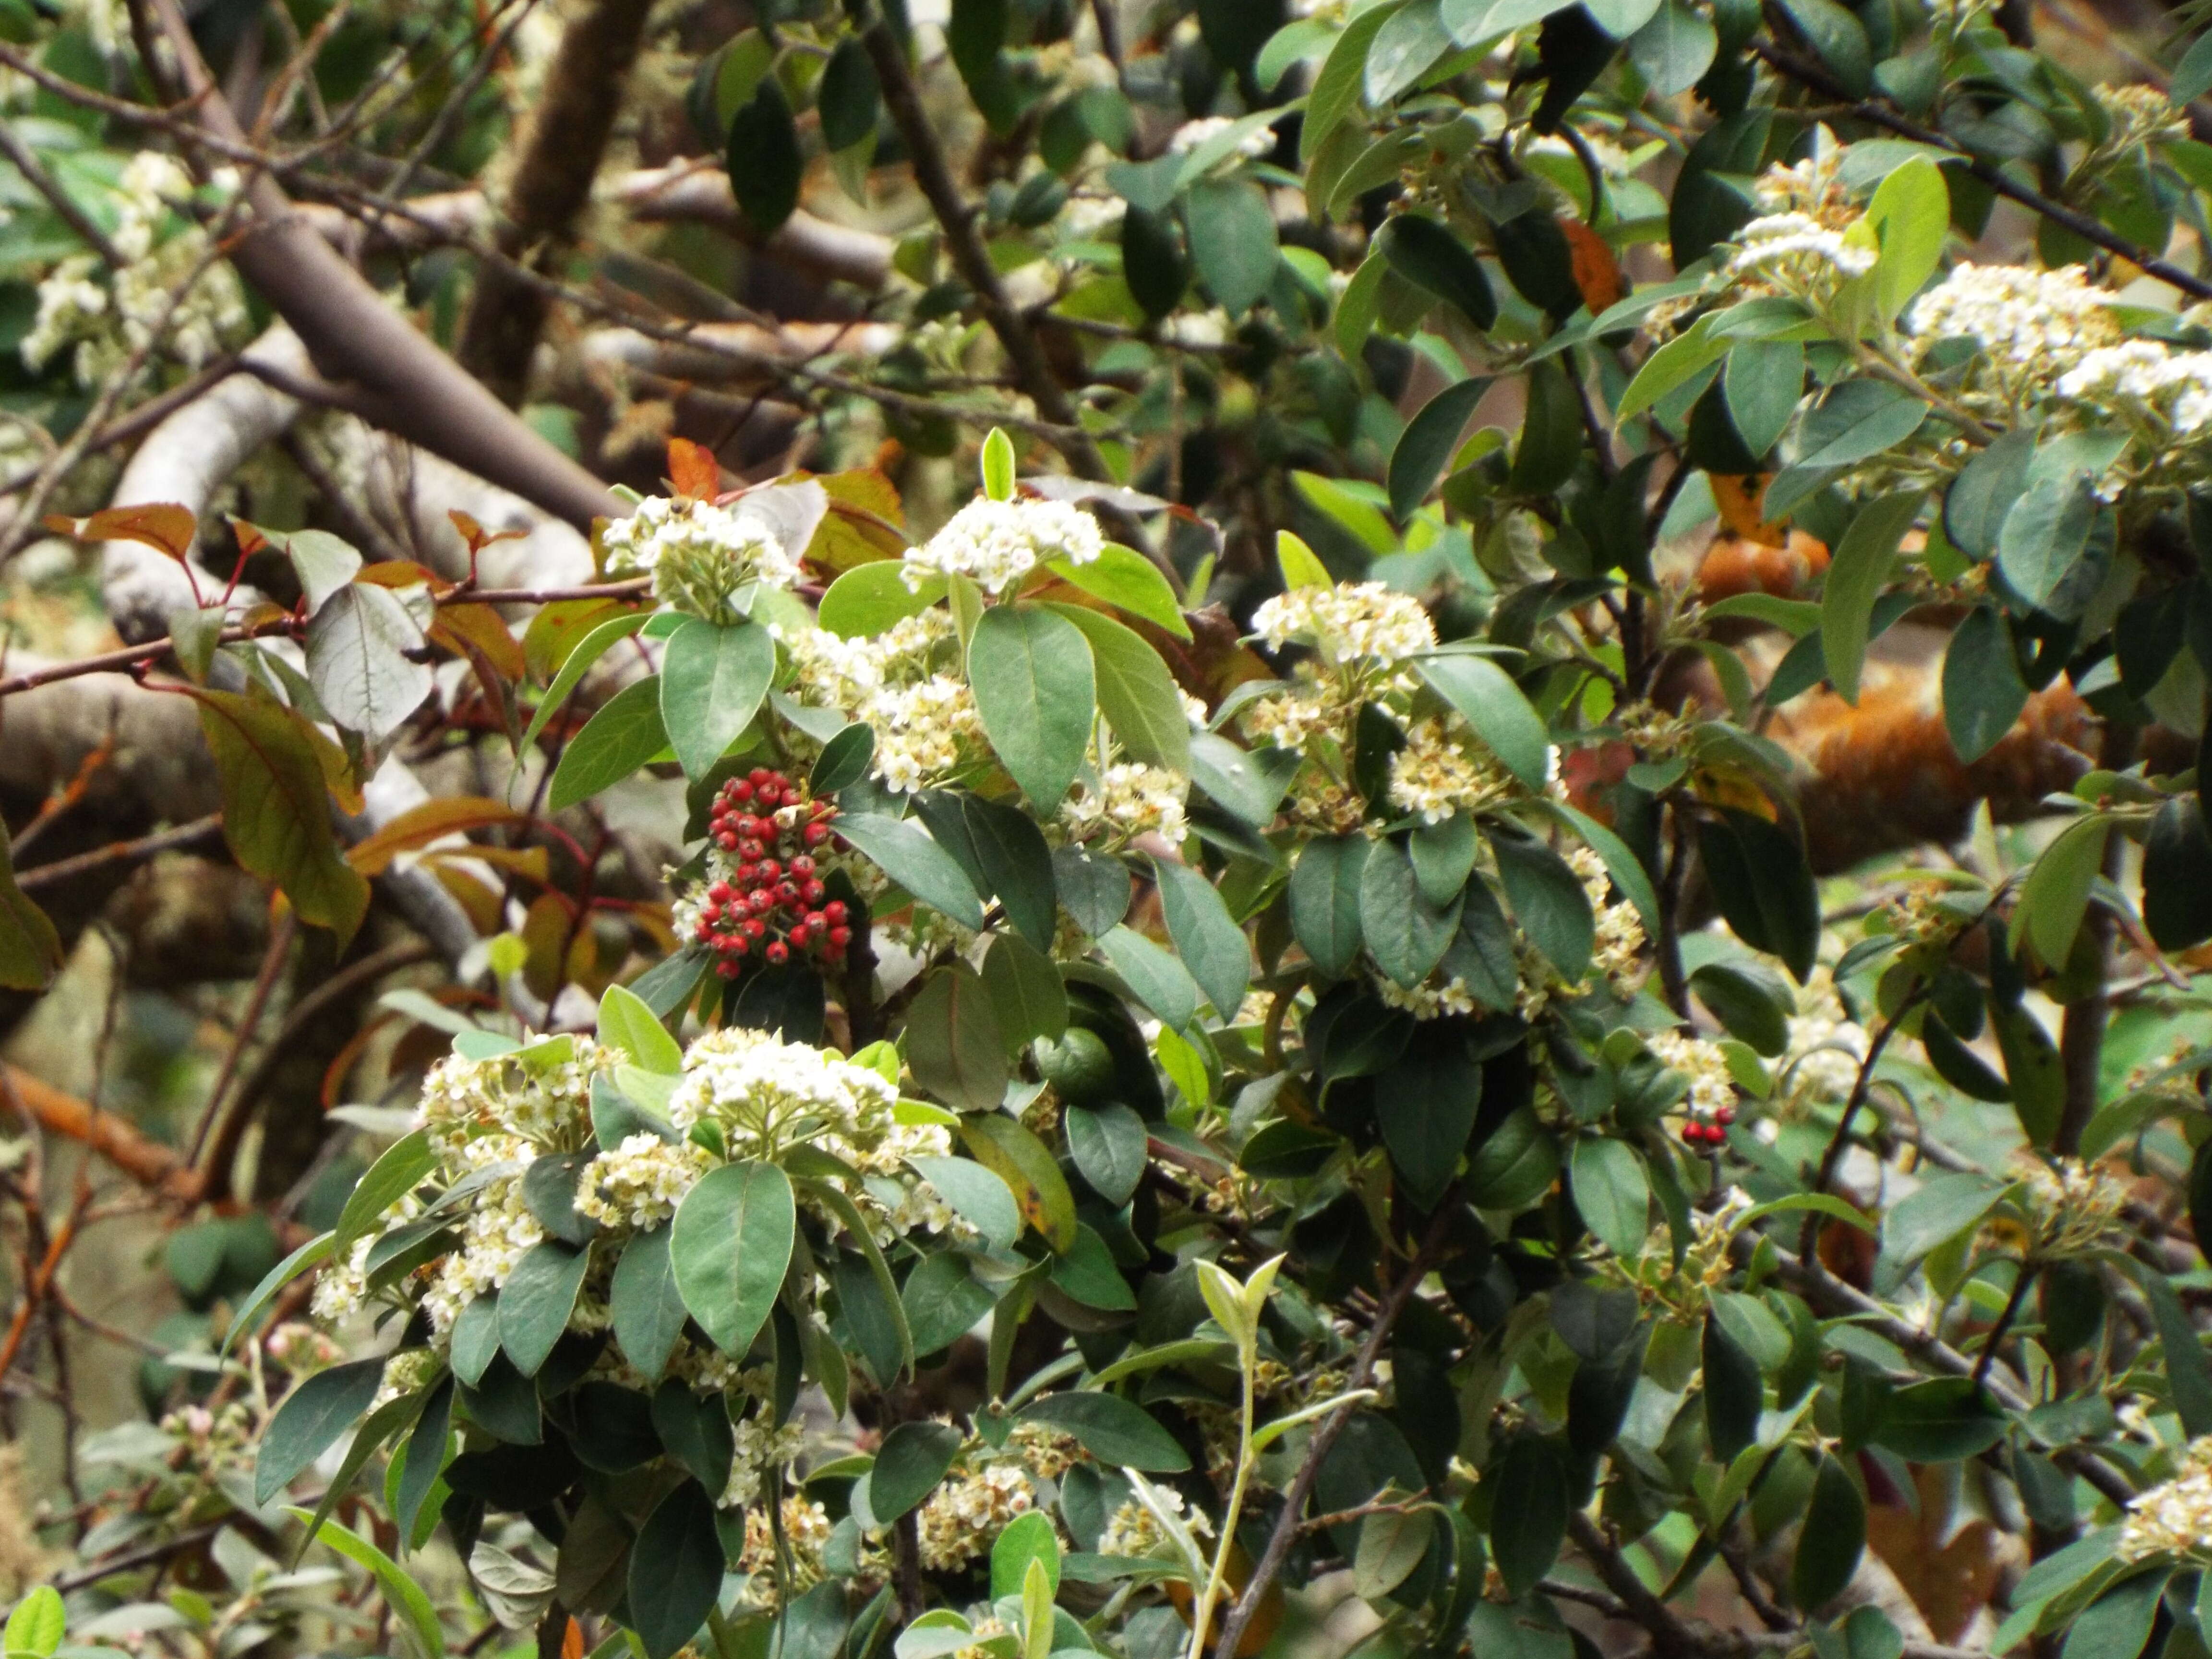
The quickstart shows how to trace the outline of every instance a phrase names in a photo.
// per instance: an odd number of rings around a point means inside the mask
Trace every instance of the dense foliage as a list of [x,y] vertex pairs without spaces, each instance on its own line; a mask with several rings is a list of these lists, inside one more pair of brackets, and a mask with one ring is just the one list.
[[[2212,149],[2191,136],[2212,35],[2156,84],[2093,85],[2021,6],[1964,0],[1396,0],[1300,9],[958,0],[939,19],[899,6],[351,8],[0,3],[0,542],[33,653],[0,686],[0,784],[42,776],[9,743],[77,755],[19,818],[15,860],[137,749],[198,775],[227,860],[270,896],[213,1078],[177,1126],[0,1071],[26,1137],[0,1169],[19,1265],[0,1380],[60,1402],[58,1492],[19,1539],[4,1659],[117,1644],[191,1654],[535,1651],[544,1659],[1059,1659],[1329,1652],[2202,1656],[2212,1648],[2212,1370],[2198,1230],[2212,1223],[2211,850],[2197,779],[2212,660]],[[0,863],[0,980],[58,1002],[125,912],[76,883],[213,836],[156,799],[41,884]],[[160,1216],[175,1318],[118,1333],[70,1300],[77,1232],[123,1212]],[[145,1419],[81,1423],[70,1363],[88,1340],[140,1346]],[[126,1203],[51,1156],[72,1138],[137,1183]],[[119,647],[58,620],[95,592]]]

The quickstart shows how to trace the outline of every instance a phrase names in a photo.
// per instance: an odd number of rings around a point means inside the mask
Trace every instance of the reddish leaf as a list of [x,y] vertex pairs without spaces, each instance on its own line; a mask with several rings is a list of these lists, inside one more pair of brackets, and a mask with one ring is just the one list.
[[1599,315],[1626,295],[1626,283],[1613,249],[1598,234],[1579,220],[1563,216],[1557,221],[1570,248],[1571,273],[1576,285],[1593,316]]
[[1763,517],[1763,502],[1769,474],[1733,475],[1709,475],[1715,503],[1723,523],[1739,537],[1777,548],[1785,544],[1786,531],[1765,521]]
[[368,881],[341,856],[333,826],[325,769],[307,725],[295,712],[266,698],[186,688],[199,706],[203,729],[217,763],[225,837],[241,867],[276,884],[303,921],[333,930],[342,944],[352,938],[365,914],[369,896]]
[[471,515],[457,509],[449,510],[448,516],[466,544],[472,560],[486,547],[502,541],[526,538],[529,532],[520,528],[512,528],[495,532],[488,532]]
[[405,560],[388,560],[364,565],[356,574],[353,580],[390,589],[400,589],[418,586],[428,586],[434,594],[442,595],[453,591],[455,585],[419,562]]
[[459,604],[441,607],[428,633],[431,641],[456,653],[481,657],[496,673],[510,683],[521,680],[528,667],[522,646],[493,606],[474,604]]
[[60,534],[91,541],[130,540],[150,546],[181,562],[188,556],[197,532],[197,519],[187,508],[177,504],[149,504],[106,508],[83,520],[51,514],[43,520],[46,527]]
[[712,451],[689,440],[672,436],[668,443],[669,477],[677,495],[700,500],[711,500],[720,493],[720,468]]
[[374,834],[356,844],[346,854],[348,863],[366,877],[381,873],[400,852],[416,850],[447,836],[498,825],[527,823],[527,815],[497,800],[474,797],[457,797],[429,800],[398,817]]

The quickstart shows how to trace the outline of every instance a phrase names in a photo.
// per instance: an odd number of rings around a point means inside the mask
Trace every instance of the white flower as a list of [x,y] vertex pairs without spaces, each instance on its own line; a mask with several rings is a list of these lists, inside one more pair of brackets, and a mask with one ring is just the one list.
[[[1235,126],[1236,119],[1226,117],[1206,117],[1183,123],[1170,137],[1168,147],[1169,154],[1188,154]],[[1266,155],[1275,148],[1276,137],[1272,130],[1264,125],[1239,138],[1233,154],[1250,160]]]
[[617,1149],[599,1153],[582,1170],[574,1206],[577,1212],[610,1225],[648,1230],[672,1216],[683,1198],[712,1164],[706,1150],[687,1141],[672,1144],[652,1133],[642,1132],[626,1136]]
[[1101,769],[1095,791],[1088,778],[1079,781],[1079,789],[1060,809],[1061,819],[1078,839],[1086,838],[1093,830],[1103,829],[1118,842],[1155,832],[1171,843],[1181,842],[1186,831],[1185,802],[1188,781],[1174,772],[1142,763],[1115,763]]
[[[1170,1543],[1169,1535],[1146,1506],[1133,1497],[1116,1508],[1102,1534],[1098,1552],[1103,1555],[1140,1558],[1152,1555]],[[1214,1530],[1210,1517],[1202,1511],[1189,1510],[1181,1493],[1163,1485],[1155,1488],[1155,1496],[1164,1507],[1185,1522],[1194,1536],[1211,1537]]]
[[1644,1033],[1644,1045],[1662,1064],[1687,1078],[1690,1090],[1684,1107],[1692,1120],[1701,1123],[1723,1121],[1733,1115],[1736,1097],[1735,1084],[1725,1055],[1716,1042],[1675,1030]]
[[1100,197],[1076,196],[1070,198],[1058,214],[1055,227],[1061,237],[1073,240],[1098,240],[1117,233],[1126,214],[1127,203],[1118,196]]
[[1061,556],[1078,565],[1095,562],[1103,553],[1104,538],[1097,520],[1079,507],[1066,503],[1038,500],[996,501],[979,498],[960,510],[927,544],[907,551],[905,579],[910,591],[918,592],[926,572],[968,576],[994,596],[1048,560]]
[[1849,244],[1843,233],[1829,228],[1804,213],[1791,211],[1762,216],[1746,224],[1737,234],[1739,247],[1729,265],[1730,274],[1741,275],[1804,255],[1850,278],[1871,270],[1878,257],[1875,250]]
[[1979,266],[1963,261],[1941,283],[1915,301],[1910,315],[1911,330],[1925,342],[1944,337],[1972,337],[2000,364],[2047,375],[2060,374],[2091,349],[2118,341],[2119,329],[2109,313],[2112,296],[2090,285],[2084,267],[2073,265],[2050,271],[2009,266]]
[[1473,1015],[1480,1008],[1463,979],[1455,975],[1442,979],[1433,973],[1429,980],[1409,988],[1401,987],[1386,976],[1378,980],[1378,990],[1387,1006],[1412,1013],[1417,1021],[1425,1021],[1452,1015]]
[[651,574],[657,599],[717,621],[728,619],[732,600],[747,584],[757,581],[787,590],[804,574],[799,557],[786,550],[775,528],[740,502],[730,507],[697,501],[678,505],[665,497],[643,500],[629,516],[610,522],[602,537],[606,573],[615,578]]
[[2117,1551],[2124,1559],[2133,1561],[2165,1554],[2201,1555],[2212,1551],[2212,1437],[2203,1437],[2190,1443],[2180,1471],[2169,1481],[2147,1491],[2132,1501]]
[[1389,800],[1399,811],[1419,816],[1425,823],[1438,824],[1462,811],[1474,812],[1496,803],[1511,789],[1511,777],[1471,735],[1451,732],[1443,720],[1432,717],[1417,720],[1407,732],[1407,744],[1389,759]]
[[2057,381],[2054,388],[2059,397],[2110,407],[2126,404],[2166,420],[2179,435],[2193,433],[2212,420],[2212,351],[2172,351],[2154,342],[2137,339],[2089,350]]
[[874,731],[876,741],[871,766],[874,775],[891,790],[908,793],[930,786],[957,769],[984,739],[982,723],[969,688],[964,681],[943,673],[915,684],[885,689],[868,699],[857,713]]
[[734,1449],[729,1479],[719,1500],[720,1508],[753,1504],[762,1494],[769,1472],[787,1467],[804,1449],[804,1432],[796,1420],[771,1427],[764,1409],[733,1425]]
[[1253,631],[1277,650],[1293,641],[1311,647],[1323,663],[1333,668],[1352,665],[1389,667],[1437,645],[1432,622],[1418,600],[1377,582],[1293,589],[1265,601],[1253,614]]

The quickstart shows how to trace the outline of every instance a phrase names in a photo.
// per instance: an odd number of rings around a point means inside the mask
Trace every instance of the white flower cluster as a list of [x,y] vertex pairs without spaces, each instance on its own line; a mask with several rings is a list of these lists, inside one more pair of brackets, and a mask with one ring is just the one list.
[[1645,1047],[1664,1066],[1685,1075],[1690,1086],[1684,1108],[1693,1121],[1700,1123],[1723,1121],[1733,1116],[1736,1098],[1735,1087],[1725,1055],[1717,1044],[1707,1039],[1672,1029],[1644,1034]]
[[608,1225],[640,1230],[650,1229],[671,1217],[685,1195],[713,1164],[706,1150],[687,1140],[672,1144],[651,1133],[640,1132],[625,1137],[618,1147],[600,1153],[584,1167],[574,1206],[577,1212]]
[[613,578],[652,575],[656,599],[718,622],[732,619],[733,599],[750,582],[788,590],[803,576],[799,557],[785,549],[775,527],[741,502],[727,507],[698,500],[680,504],[662,496],[642,501],[628,517],[611,521],[601,536],[605,570]]
[[895,791],[908,792],[933,785],[975,758],[986,741],[981,719],[964,679],[943,670],[957,653],[953,619],[945,610],[934,606],[899,622],[874,638],[847,639],[817,628],[781,635],[797,674],[792,694],[804,703],[836,708],[872,727],[876,739],[871,763],[872,775]]
[[931,1571],[955,1571],[988,1552],[998,1534],[1015,1518],[1036,1506],[1036,1494],[1024,1471],[1013,1464],[998,1463],[940,1484],[924,1504],[918,1517],[920,1553],[922,1566]]
[[1118,234],[1128,205],[1124,198],[1117,196],[1072,196],[1062,206],[1054,225],[1060,236],[1066,240],[1094,241]]
[[733,1425],[734,1449],[730,1475],[718,1503],[721,1508],[753,1504],[765,1489],[769,1472],[787,1467],[802,1451],[805,1435],[797,1420],[788,1420],[780,1425],[770,1425],[764,1408]]
[[1171,844],[1182,842],[1186,832],[1187,780],[1170,770],[1142,763],[1119,762],[1105,766],[1097,774],[1096,785],[1086,776],[1060,810],[1060,819],[1075,840],[1086,840],[1101,830],[1116,846],[1146,834],[1158,834]]
[[2201,1437],[2190,1443],[2180,1471],[2172,1479],[2139,1495],[2131,1504],[2117,1547],[2123,1559],[2136,1561],[2162,1555],[2203,1556],[2212,1553],[2212,1437]]
[[1848,1018],[1828,969],[1822,965],[1798,993],[1798,1013],[1790,1018],[1783,1073],[1794,1093],[1820,1101],[1839,1102],[1846,1098],[1856,1084],[1857,1071],[1866,1050],[1867,1036],[1863,1027]]
[[2089,350],[2056,382],[2055,390],[2060,398],[2152,416],[2166,422],[2178,436],[2192,434],[2212,421],[2212,351],[2172,351],[2154,342],[2137,339]]
[[[155,341],[169,358],[197,370],[241,337],[250,321],[235,271],[219,260],[200,269],[212,248],[206,230],[173,211],[191,197],[191,179],[181,164],[166,154],[139,152],[123,169],[113,196],[118,218],[109,240],[125,262],[102,286],[99,257],[88,252],[58,263],[39,285],[37,316],[18,347],[25,364],[36,372],[70,344],[77,347],[72,370],[80,385],[94,386]],[[171,310],[170,295],[185,289]]]
[[862,714],[875,733],[876,744],[872,764],[875,775],[891,790],[915,792],[941,780],[972,757],[986,739],[981,717],[967,683],[946,674],[913,684],[887,689],[872,697]]
[[1642,955],[1647,939],[1640,915],[1631,902],[1607,902],[1610,878],[1599,854],[1585,846],[1569,850],[1565,860],[1582,881],[1595,917],[1595,939],[1591,964],[1625,1000],[1633,995],[1643,970]]
[[453,1054],[433,1067],[425,1080],[418,1109],[418,1123],[442,1154],[473,1169],[514,1157],[529,1158],[532,1149],[575,1151],[588,1133],[590,1093],[594,1077],[611,1076],[621,1055],[581,1036],[562,1037],[520,1060],[507,1055],[477,1060]]
[[422,1300],[435,1330],[443,1334],[472,1299],[504,1285],[525,1254],[545,1237],[544,1231],[525,1203],[520,1175],[497,1176],[480,1191],[465,1212],[459,1245],[445,1257]]
[[1292,589],[1263,602],[1253,615],[1253,632],[1277,650],[1293,641],[1311,647],[1322,663],[1333,669],[1351,666],[1389,668],[1437,646],[1432,622],[1418,599],[1372,582]]
[[1473,734],[1454,729],[1443,718],[1428,717],[1417,721],[1407,731],[1407,745],[1390,758],[1389,799],[1398,811],[1419,816],[1425,823],[1437,825],[1461,811],[1477,812],[1500,801],[1511,791],[1512,778]]
[[1730,261],[1730,275],[1739,276],[1780,269],[1801,276],[1827,267],[1847,277],[1857,276],[1872,269],[1878,256],[1874,249],[1851,244],[1844,234],[1802,212],[1790,211],[1759,216],[1737,232],[1738,250]]
[[[1168,149],[1170,154],[1189,154],[1236,125],[1235,118],[1225,117],[1205,117],[1185,122],[1170,136]],[[1233,154],[1247,159],[1256,159],[1273,150],[1277,141],[1274,133],[1264,125],[1238,139]]]
[[[813,1587],[827,1575],[823,1556],[834,1528],[823,1504],[793,1494],[785,1498],[781,1506],[781,1528],[787,1553],[789,1592],[795,1596]],[[745,1539],[738,1569],[748,1577],[742,1598],[754,1607],[774,1607],[779,1600],[775,1530],[767,1508],[755,1504],[744,1511]]]
[[1914,302],[1909,319],[1912,332],[1926,343],[1946,337],[1972,337],[2002,367],[2033,371],[2039,377],[2062,373],[2094,349],[2118,342],[2119,330],[2109,310],[2113,297],[2089,283],[2085,268],[2076,264],[2049,271],[2012,266],[1982,266],[1962,261],[1937,285]]
[[[1102,1534],[1099,1548],[1100,1554],[1127,1558],[1150,1557],[1169,1544],[1169,1535],[1148,1508],[1133,1497],[1117,1507]],[[1209,1538],[1214,1534],[1211,1518],[1202,1511],[1189,1510],[1180,1492],[1166,1486],[1157,1486],[1155,1494],[1162,1505],[1183,1522],[1195,1537]]]
[[944,1155],[951,1146],[945,1129],[935,1124],[902,1124],[896,1120],[897,1091],[878,1073],[827,1050],[788,1042],[748,1028],[726,1028],[706,1034],[685,1054],[684,1076],[668,1103],[671,1120],[682,1130],[710,1120],[723,1130],[729,1159],[774,1158],[786,1148],[803,1141],[844,1160],[865,1174],[892,1176],[908,1156]]
[[994,501],[981,497],[962,508],[927,544],[907,551],[905,577],[909,591],[919,592],[923,577],[930,573],[968,577],[995,596],[1048,560],[1062,556],[1079,565],[1095,562],[1103,551],[1104,538],[1096,518],[1072,504],[1041,500]]
[[1479,1008],[1463,979],[1455,975],[1440,979],[1436,973],[1430,979],[1410,988],[1401,987],[1385,975],[1377,981],[1380,996],[1388,1006],[1412,1013],[1417,1021],[1425,1021],[1450,1015],[1473,1015]]
[[2039,1158],[2026,1160],[2026,1206],[2036,1229],[2038,1248],[2046,1255],[2073,1255],[2091,1249],[2110,1234],[2125,1207],[2129,1194],[2127,1185],[2100,1166],[2088,1164],[2078,1158],[2062,1158],[2047,1164]]

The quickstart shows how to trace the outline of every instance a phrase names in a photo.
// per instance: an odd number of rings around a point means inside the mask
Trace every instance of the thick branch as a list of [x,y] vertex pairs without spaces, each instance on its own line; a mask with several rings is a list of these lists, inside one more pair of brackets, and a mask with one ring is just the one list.
[[28,1073],[12,1066],[0,1066],[0,1103],[48,1132],[80,1142],[142,1184],[184,1199],[195,1195],[196,1180],[174,1150],[147,1139],[125,1119],[114,1114],[99,1111],[85,1102],[62,1092]]
[[1079,428],[1077,412],[1053,371],[1028,320],[1010,298],[978,228],[977,213],[960,192],[921,101],[902,45],[888,22],[879,17],[861,37],[882,87],[884,101],[910,155],[915,179],[943,230],[951,263],[1006,352],[1018,382],[1045,421],[1072,430],[1053,440],[1073,471],[1092,481],[1109,482],[1110,475],[1094,442]]
[[[247,188],[254,220],[232,254],[239,270],[295,329],[325,376],[356,382],[385,407],[378,422],[585,529],[594,516],[617,515],[622,508],[602,483],[528,426],[403,319],[308,226],[295,217],[289,200],[273,178],[260,173]],[[246,137],[202,60],[175,0],[151,0],[178,59],[201,128],[228,147],[246,148]]]

